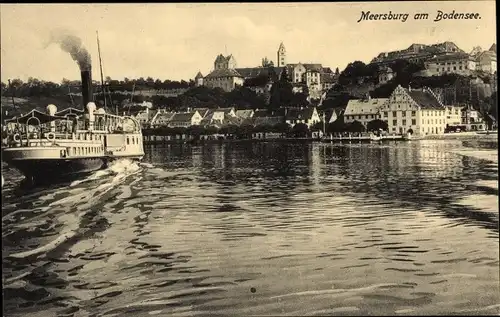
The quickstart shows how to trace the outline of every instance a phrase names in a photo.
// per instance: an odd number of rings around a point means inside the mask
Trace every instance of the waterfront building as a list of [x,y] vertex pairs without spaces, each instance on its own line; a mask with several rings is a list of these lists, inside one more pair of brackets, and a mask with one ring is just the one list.
[[462,107],[458,106],[449,105],[445,106],[446,110],[446,126],[450,126],[452,127],[461,125],[462,121]]
[[316,107],[308,107],[304,108],[284,108],[284,114],[285,122],[292,127],[298,123],[302,123],[308,126],[309,128],[315,124],[321,121],[321,119],[317,110]]
[[388,129],[390,133],[395,133],[402,134],[409,133],[421,136],[431,134],[443,134],[446,127],[446,108],[438,99],[436,95],[429,89],[425,88],[420,89],[404,88],[399,84],[393,92],[387,101],[381,109],[381,118],[388,123]]
[[170,119],[168,123],[168,127],[187,127],[195,125],[199,125],[202,120],[202,118],[200,114],[196,111],[191,112],[175,113]]
[[388,100],[387,98],[371,98],[369,95],[365,98],[357,100],[353,99],[348,101],[348,103],[344,112],[344,123],[351,123],[357,121],[363,124],[366,129],[368,122],[374,120],[381,119],[380,114],[380,110],[385,104]]
[[242,120],[249,119],[247,118],[252,118],[254,114],[254,110],[250,109],[244,109],[240,110],[236,110],[235,113],[236,117],[237,117]]
[[134,116],[136,120],[140,123],[141,127],[145,127],[149,125],[156,114],[155,112],[150,110],[149,107],[146,107],[146,109],[142,111],[141,111]]
[[468,105],[468,106],[463,107],[461,113],[461,123],[465,126],[467,131],[480,131],[485,130],[487,126],[485,121],[483,117],[479,111],[475,110],[472,106]]
[[208,114],[210,109],[208,108],[193,108],[193,111],[197,111],[203,119]]
[[151,120],[150,122],[150,126],[153,127],[167,126],[170,120],[171,120],[175,113],[173,112],[167,111],[163,109],[159,109],[155,114]]
[[221,127],[227,125],[238,125],[240,122],[236,116],[235,108],[229,107],[231,108],[226,108],[210,109],[206,114],[202,120],[201,119],[200,125],[205,126],[210,126]]

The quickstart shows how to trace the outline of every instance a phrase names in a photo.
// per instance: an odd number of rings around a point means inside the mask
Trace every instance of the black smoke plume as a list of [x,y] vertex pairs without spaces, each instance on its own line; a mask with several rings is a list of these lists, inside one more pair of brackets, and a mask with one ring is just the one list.
[[50,43],[55,43],[59,44],[62,50],[66,52],[70,53],[71,57],[77,62],[81,71],[86,71],[91,70],[91,57],[89,53],[86,49],[82,44],[82,40],[77,36],[72,34],[68,31],[64,30],[55,30],[51,32],[51,36]]

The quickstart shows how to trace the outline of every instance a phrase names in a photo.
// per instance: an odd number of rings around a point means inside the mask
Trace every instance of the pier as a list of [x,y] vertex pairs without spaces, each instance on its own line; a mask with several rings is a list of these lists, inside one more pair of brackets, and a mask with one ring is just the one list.
[[398,135],[394,134],[390,135],[380,135],[380,136],[373,134],[358,134],[354,135],[350,134],[346,135],[338,135],[334,135],[324,136],[320,141],[325,143],[342,142],[361,142],[384,141],[406,141],[411,139],[411,137],[404,135]]

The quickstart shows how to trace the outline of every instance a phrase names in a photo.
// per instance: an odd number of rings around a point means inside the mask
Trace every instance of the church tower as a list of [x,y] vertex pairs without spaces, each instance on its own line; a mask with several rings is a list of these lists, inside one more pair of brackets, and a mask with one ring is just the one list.
[[281,43],[277,52],[277,67],[285,67],[286,65],[286,51],[285,47],[283,43]]

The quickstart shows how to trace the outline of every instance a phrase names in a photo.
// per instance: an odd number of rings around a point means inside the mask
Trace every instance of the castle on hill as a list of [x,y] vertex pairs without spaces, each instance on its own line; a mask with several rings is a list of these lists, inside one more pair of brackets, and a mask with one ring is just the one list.
[[265,94],[269,92],[271,87],[274,82],[280,79],[284,72],[288,73],[288,78],[293,86],[294,92],[298,92],[303,91],[306,86],[310,97],[315,99],[320,98],[322,93],[332,87],[338,77],[329,67],[325,67],[321,64],[295,63],[287,63],[287,52],[284,44],[280,43],[276,55],[276,66],[265,58],[261,66],[241,68],[237,67],[237,62],[232,54],[225,56],[221,53],[215,58],[213,70],[204,77],[199,71],[195,78],[195,82],[198,87],[202,85],[213,88],[219,87],[225,91],[231,91],[238,86],[245,86],[259,93]]

